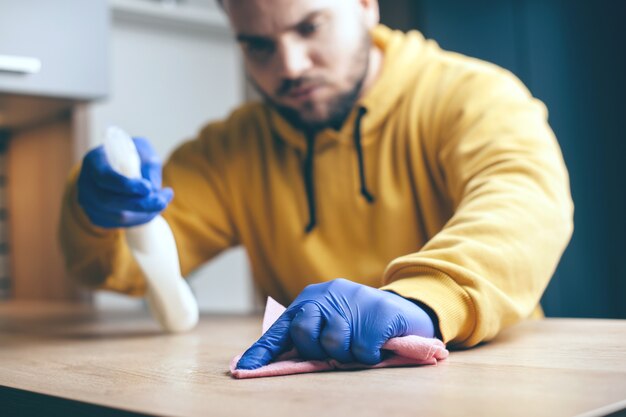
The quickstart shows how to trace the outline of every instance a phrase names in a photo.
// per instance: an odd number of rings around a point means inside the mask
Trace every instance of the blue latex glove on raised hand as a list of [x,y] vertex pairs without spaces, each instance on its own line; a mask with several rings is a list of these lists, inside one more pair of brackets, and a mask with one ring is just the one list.
[[415,303],[393,293],[362,285],[343,279],[336,279],[329,282],[311,285],[305,288],[295,300],[259,340],[244,353],[237,365],[237,369],[255,369],[267,364],[281,354],[295,347],[302,358],[312,360],[335,359],[343,363],[356,362],[372,365],[381,361],[381,347],[390,338],[409,335],[416,335],[426,337],[434,337],[434,325],[427,313]]
[[141,161],[141,179],[130,179],[113,170],[107,159],[103,146],[98,147],[88,152],[84,157],[77,184],[78,190],[78,201],[92,223],[103,228],[112,228],[129,227],[147,223],[165,209],[173,197],[173,190],[169,188],[161,189],[162,172],[160,159],[148,141],[142,138],[132,138],[136,147]]

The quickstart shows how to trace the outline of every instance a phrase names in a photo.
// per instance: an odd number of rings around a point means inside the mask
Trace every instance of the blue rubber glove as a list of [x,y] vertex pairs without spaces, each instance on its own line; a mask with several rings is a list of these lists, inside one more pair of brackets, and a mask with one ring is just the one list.
[[237,369],[255,369],[267,364],[281,354],[295,346],[300,356],[306,359],[315,360],[335,359],[343,363],[356,362],[372,365],[382,361],[381,348],[388,339],[399,336],[416,335],[427,337],[434,337],[434,326],[432,320],[424,310],[411,301],[393,293],[362,285],[343,279],[336,279],[329,282],[311,285],[305,288],[295,300],[262,337],[245,352],[237,364]]
[[147,223],[165,209],[173,197],[173,190],[169,188],[161,189],[162,172],[160,159],[148,141],[142,138],[133,138],[136,147],[141,161],[141,169],[142,179],[130,179],[114,171],[107,160],[103,145],[88,152],[84,157],[77,184],[78,190],[78,201],[92,223],[103,228],[112,228],[129,227]]

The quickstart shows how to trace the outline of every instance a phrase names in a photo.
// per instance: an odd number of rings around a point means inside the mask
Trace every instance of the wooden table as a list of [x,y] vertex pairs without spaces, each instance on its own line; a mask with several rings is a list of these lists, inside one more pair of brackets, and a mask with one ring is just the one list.
[[260,335],[260,317],[206,316],[192,333],[164,336],[146,314],[133,312],[98,312],[85,307],[62,305],[0,303],[0,416],[41,415],[75,415],[270,416],[276,417],[339,416],[543,416],[606,415],[626,408],[626,320],[554,319],[524,322],[505,331],[495,341],[470,350],[452,352],[449,358],[436,366],[309,374],[248,380],[232,380],[227,372],[229,360],[252,343]]

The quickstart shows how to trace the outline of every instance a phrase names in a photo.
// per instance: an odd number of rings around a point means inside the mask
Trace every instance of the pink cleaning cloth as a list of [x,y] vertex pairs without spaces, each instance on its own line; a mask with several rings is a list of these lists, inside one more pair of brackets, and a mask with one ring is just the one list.
[[[299,358],[296,348],[279,356],[275,361],[254,370],[246,370],[236,369],[237,364],[242,355],[238,355],[230,362],[230,372],[233,377],[239,379],[275,376],[334,370],[348,370],[421,365],[436,365],[437,361],[447,358],[449,353],[443,342],[438,339],[411,335],[402,337],[390,338],[381,348],[388,351],[389,355],[379,363],[371,366],[356,362],[348,363],[342,363],[332,359],[326,360],[306,360]],[[274,323],[285,310],[283,306],[270,297],[268,297],[263,323],[263,334]]]

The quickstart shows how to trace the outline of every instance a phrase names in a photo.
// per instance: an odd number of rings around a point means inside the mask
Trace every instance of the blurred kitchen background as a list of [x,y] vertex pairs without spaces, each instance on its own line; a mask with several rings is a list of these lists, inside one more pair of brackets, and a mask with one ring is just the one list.
[[[0,0],[0,299],[75,300],[109,308],[142,308],[142,301],[107,293],[91,294],[74,286],[65,273],[56,237],[60,200],[67,173],[89,148],[100,143],[105,126],[116,123],[134,135],[148,137],[164,159],[179,142],[193,137],[203,124],[222,117],[250,97],[238,49],[231,36],[226,19],[214,0]],[[572,191],[576,206],[574,236],[541,302],[548,316],[626,318],[626,185],[626,140],[621,123],[626,119],[626,27],[626,2],[619,0],[380,0],[382,23],[403,30],[418,29],[445,48],[490,61],[513,71],[550,110],[550,122],[560,142],[570,172]],[[190,281],[203,311],[241,313],[254,311],[256,298],[244,249],[238,248],[227,252],[194,273]]]

